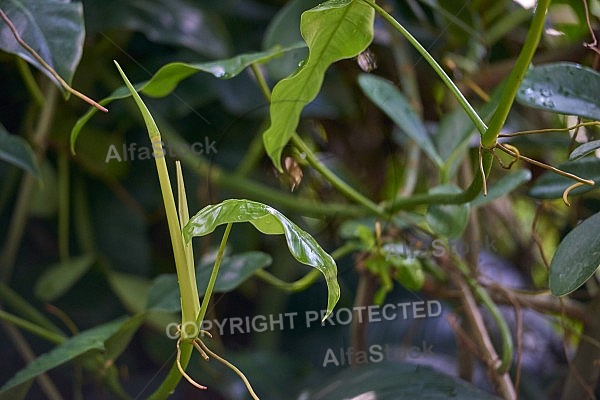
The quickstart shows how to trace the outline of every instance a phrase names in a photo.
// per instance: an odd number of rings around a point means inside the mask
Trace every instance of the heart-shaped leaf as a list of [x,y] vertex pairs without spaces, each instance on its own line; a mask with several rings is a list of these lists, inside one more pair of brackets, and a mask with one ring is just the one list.
[[[85,34],[83,18],[83,8],[81,3],[58,0],[4,0],[2,4],[2,8],[17,30],[22,39],[40,55],[42,59],[60,75],[66,82],[70,84],[81,57]],[[42,65],[24,48],[17,42],[6,23],[0,22],[0,49],[19,56],[39,69],[62,89],[62,87]],[[64,92],[66,96],[69,92]]]
[[310,102],[316,97],[321,87],[326,70],[334,62],[356,56],[366,49],[373,39],[374,9],[364,2],[349,0],[331,0],[303,13],[301,19],[301,33],[309,48],[309,55],[293,74],[277,83],[272,91],[270,110],[270,127],[262,134],[266,151],[277,169],[283,173],[280,160],[283,149],[297,128],[302,110]]
[[550,264],[549,286],[554,296],[562,296],[570,293],[577,289],[587,281],[594,273],[600,265],[600,213],[597,213],[578,225],[566,235],[559,245]]
[[192,237],[208,235],[219,225],[231,223],[248,222],[261,232],[265,234],[281,234],[285,235],[288,247],[295,259],[302,263],[318,269],[324,275],[328,289],[328,298],[327,315],[332,311],[340,296],[340,290],[337,280],[337,266],[332,257],[322,249],[313,237],[293,223],[277,210],[265,204],[242,199],[230,199],[215,205],[209,205],[193,216],[183,230],[184,237],[188,242]]
[[596,120],[600,119],[600,102],[597,95],[600,89],[600,74],[592,69],[573,63],[554,63],[531,68],[526,74],[520,86],[516,99],[521,103],[528,106],[552,112],[579,116]]

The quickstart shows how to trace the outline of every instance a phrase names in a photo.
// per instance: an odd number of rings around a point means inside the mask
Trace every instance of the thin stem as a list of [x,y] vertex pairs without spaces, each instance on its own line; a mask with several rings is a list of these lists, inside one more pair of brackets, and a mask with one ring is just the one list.
[[556,132],[568,132],[572,130],[582,128],[580,127],[596,126],[600,125],[600,121],[592,121],[590,122],[585,122],[579,123],[569,127],[561,128],[555,128],[541,129],[522,131],[510,133],[503,134],[499,134],[498,137],[512,137],[533,134],[540,134]]
[[109,112],[106,108],[82,93],[74,89],[60,77],[60,76],[38,53],[21,38],[15,26],[2,9],[0,7],[0,16],[9,27],[16,41],[33,56],[33,57],[62,87],[65,90],[98,109],[104,112]]
[[376,215],[387,217],[383,210],[376,204],[358,192],[338,177],[322,163],[318,159],[312,151],[301,138],[297,133],[294,133],[291,139],[293,144],[299,148],[304,153],[309,164],[324,177],[339,191],[351,200],[363,206]]
[[203,320],[207,310],[212,294],[216,280],[227,242],[232,225],[232,223],[228,223],[225,229],[218,252],[204,296],[196,322],[197,327],[201,326]]
[[70,205],[70,196],[69,160],[66,153],[60,153],[58,160],[58,194],[59,198],[58,213],[58,238],[59,256],[61,261],[65,261],[69,259],[69,237]]
[[389,23],[405,37],[429,64],[452,93],[463,108],[479,132],[483,135],[488,129],[484,122],[476,111],[464,96],[460,90],[437,62],[425,48],[420,44],[416,38],[398,22],[384,9],[371,0],[361,0],[372,7]]
[[43,107],[45,101],[44,96],[31,71],[26,61],[25,61],[20,57],[16,57],[17,66],[22,78],[29,93],[34,101],[39,107]]
[[482,133],[481,145],[485,148],[493,148],[497,142],[498,135],[506,120],[511,109],[519,87],[523,79],[538,46],[539,41],[544,28],[546,14],[551,0],[538,0],[532,22],[529,28],[526,40],[523,47],[509,76],[496,110],[490,122],[487,130]]
[[0,310],[0,320],[8,322],[14,325],[30,332],[37,336],[55,344],[61,344],[65,339],[65,337],[47,329],[16,316],[7,312]]
[[260,88],[264,96],[269,103],[271,100],[271,91],[264,77],[264,76],[260,70],[260,67],[254,63],[252,65],[251,63],[251,68],[256,78]]

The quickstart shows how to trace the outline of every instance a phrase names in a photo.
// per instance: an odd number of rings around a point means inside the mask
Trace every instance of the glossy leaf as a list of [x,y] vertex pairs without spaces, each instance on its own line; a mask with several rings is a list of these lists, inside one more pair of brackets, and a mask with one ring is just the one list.
[[532,175],[530,170],[522,169],[505,175],[496,182],[492,183],[488,183],[488,192],[486,197],[482,193],[471,202],[471,206],[475,207],[487,204],[511,192],[521,185],[531,180]]
[[[437,400],[446,400],[450,398],[463,399],[494,400],[498,398],[473,386],[462,380],[442,373],[425,366],[406,363],[382,361],[369,363],[358,368],[343,368],[343,371],[332,376],[327,376],[324,383],[304,390],[298,398],[304,398],[314,400],[370,399],[385,400],[410,399]],[[368,354],[374,359],[380,361],[387,357],[384,345],[377,347],[370,346]],[[339,346],[334,352],[333,356],[340,362]],[[322,359],[327,360],[327,354],[324,354]],[[418,341],[414,346],[421,346]],[[328,368],[334,365],[332,361]],[[433,347],[433,354],[437,350]]]
[[0,159],[23,169],[39,178],[40,174],[35,155],[29,144],[26,140],[19,136],[11,134],[0,124]]
[[[529,192],[530,196],[541,199],[552,199],[561,198],[565,189],[577,182],[573,180],[550,171],[546,171],[535,181]],[[597,182],[600,182],[600,160],[595,158],[583,158],[578,160],[565,162],[555,167],[564,171],[569,172],[585,179],[590,179],[596,182],[595,186],[585,185],[577,188],[571,191],[569,196],[581,194],[592,190],[597,187]]]
[[566,235],[559,245],[550,264],[549,286],[553,295],[558,296],[567,295],[580,287],[593,275],[600,265],[600,214],[598,212],[578,225]]
[[105,342],[116,333],[128,319],[126,318],[120,318],[120,319],[101,325],[80,333],[68,339],[50,351],[38,357],[21,370],[0,389],[0,394],[28,381],[49,370],[70,361],[83,354],[91,350],[105,351]]
[[[171,93],[181,81],[198,72],[207,72],[218,78],[227,79],[235,77],[252,64],[258,64],[267,62],[274,58],[278,57],[291,50],[306,46],[302,43],[297,43],[284,48],[277,46],[262,52],[248,53],[227,59],[202,63],[187,64],[179,62],[169,63],[162,67],[147,81],[134,85],[136,91],[151,97],[163,97]],[[71,150],[74,154],[75,144],[81,130],[89,120],[99,109],[92,107],[84,115],[77,120],[71,132]],[[117,89],[109,96],[103,99],[99,103],[105,106],[116,100],[130,97],[132,93],[124,86]]]
[[301,19],[301,33],[309,48],[309,55],[293,74],[277,83],[272,92],[270,108],[270,127],[262,134],[266,151],[277,169],[283,173],[280,160],[283,149],[295,131],[302,111],[306,105],[315,99],[321,87],[325,73],[331,64],[342,59],[350,58],[359,55],[373,40],[373,30],[374,10],[367,4],[361,1],[343,0],[331,0],[303,13]]
[[[449,238],[453,238],[461,236],[467,225],[470,206],[468,204],[448,205],[433,205],[429,206],[426,216],[426,220],[431,229],[438,235]],[[444,185],[433,188],[428,192],[433,194],[438,193],[444,193],[453,194],[462,192],[459,188],[451,185]]]
[[67,261],[56,264],[47,268],[37,281],[34,287],[34,292],[37,298],[46,302],[50,302],[60,297],[64,294],[88,271],[95,261],[95,257],[89,254],[74,258]]
[[313,237],[301,229],[278,211],[267,205],[252,201],[239,199],[228,199],[219,204],[207,206],[190,219],[189,223],[183,228],[184,239],[189,240],[193,237],[206,235],[214,231],[217,226],[229,223],[248,222],[261,232],[265,234],[285,234],[288,248],[295,259],[302,263],[318,269],[324,275],[328,289],[328,299],[327,314],[332,311],[340,296],[340,290],[337,280],[337,266],[332,257],[322,249]]
[[600,140],[595,140],[583,144],[579,146],[574,150],[573,150],[569,156],[569,160],[575,160],[583,157],[595,151],[600,148]]
[[[256,251],[252,251],[223,258],[213,291],[213,293],[224,293],[235,289],[254,274],[256,270],[263,268],[271,264],[272,260],[268,254]],[[150,289],[146,308],[148,309],[172,312],[177,312],[181,309],[179,289],[177,282],[177,278],[175,274],[164,274],[155,278]],[[209,260],[200,264],[196,269],[197,283],[199,296],[203,296],[205,292],[212,269],[214,260]]]
[[600,74],[592,69],[573,63],[556,63],[530,68],[522,82],[517,95],[517,101],[528,106],[552,112],[579,116],[596,120],[600,119],[600,102],[597,95],[600,90]]
[[388,116],[401,130],[405,134],[411,138],[428,156],[437,166],[441,166],[443,162],[434,145],[424,125],[405,97],[396,86],[387,80],[371,74],[361,74],[358,78],[359,85],[366,96]]
[[[1,7],[18,31],[21,38],[41,56],[43,60],[53,68],[66,82],[70,84],[81,57],[85,33],[83,18],[83,8],[80,2],[68,2],[61,0],[2,0]],[[18,44],[8,26],[2,21],[0,25],[0,49],[7,52],[17,55],[39,69],[62,89],[60,85],[45,68],[41,66],[25,48]]]

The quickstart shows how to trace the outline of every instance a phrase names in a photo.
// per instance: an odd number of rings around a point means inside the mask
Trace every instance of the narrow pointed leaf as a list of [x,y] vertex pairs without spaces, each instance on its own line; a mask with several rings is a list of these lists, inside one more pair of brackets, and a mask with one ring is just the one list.
[[574,150],[572,152],[569,156],[569,160],[575,160],[583,157],[595,151],[600,148],[600,140],[595,140],[586,143],[579,146]]
[[[22,39],[40,55],[42,59],[56,71],[66,82],[70,84],[82,54],[83,44],[85,35],[82,4],[78,2],[69,2],[61,0],[5,0],[0,3],[3,10],[16,28]],[[39,69],[62,89],[62,87],[52,76],[29,52],[18,43],[4,21],[0,21],[0,50],[15,54]]]
[[[546,171],[535,181],[529,192],[530,196],[541,199],[556,199],[561,198],[565,189],[577,182],[569,178],[557,174],[551,171]],[[569,196],[582,194],[592,190],[597,187],[597,182],[600,182],[600,159],[590,157],[567,162],[560,164],[556,167],[562,170],[576,175],[585,179],[590,179],[596,182],[595,186],[586,185],[576,188],[569,193]]]
[[313,237],[301,229],[282,214],[270,206],[248,200],[236,199],[228,199],[219,204],[207,206],[195,215],[183,229],[185,239],[189,241],[192,237],[203,236],[212,232],[217,226],[229,223],[248,222],[261,232],[267,234],[284,234],[291,254],[300,262],[318,269],[324,275],[328,289],[328,303],[327,310],[328,314],[332,311],[340,296],[340,291],[337,279],[337,267],[332,257],[322,249]]
[[571,293],[581,286],[593,275],[600,265],[600,213],[597,213],[578,225],[566,235],[559,245],[550,264],[549,286],[554,296],[562,296]]
[[303,13],[301,17],[301,33],[309,48],[309,54],[297,71],[277,83],[272,92],[270,111],[270,127],[262,134],[266,151],[277,169],[282,172],[280,156],[283,149],[295,131],[299,122],[301,112],[308,103],[315,99],[321,87],[326,71],[333,62],[356,56],[366,49],[373,39],[374,10],[365,2],[353,0],[331,0]]
[[597,95],[600,90],[600,74],[592,69],[573,63],[556,63],[530,68],[522,82],[517,95],[517,101],[528,106],[556,113],[575,115],[596,120],[600,119],[600,102]]
[[531,180],[532,175],[530,170],[522,169],[505,175],[492,185],[489,188],[486,197],[482,193],[471,202],[471,206],[475,207],[487,204],[502,196],[511,192],[521,185]]
[[361,74],[358,79],[359,84],[365,95],[391,119],[396,125],[420,147],[437,166],[441,166],[443,162],[434,145],[424,125],[419,117],[410,105],[403,94],[399,91],[397,87],[387,80],[370,74]]
[[43,301],[48,302],[53,301],[67,292],[72,286],[76,284],[83,275],[88,271],[95,261],[95,257],[90,254],[78,257],[54,265],[47,268],[37,281],[34,287],[34,293],[37,298]]
[[[164,65],[148,80],[134,85],[136,91],[151,97],[160,98],[168,95],[176,88],[181,81],[198,72],[206,72],[222,79],[229,79],[238,75],[246,68],[253,64],[265,63],[291,50],[304,47],[305,43],[297,43],[283,48],[276,46],[266,51],[242,54],[228,59],[199,63],[190,64],[179,62],[175,62]],[[89,120],[99,110],[92,106],[83,116],[78,119],[71,132],[70,142],[72,152],[74,153],[75,144],[81,130]],[[103,99],[99,103],[104,106],[109,105],[112,101],[132,96],[126,86],[117,89],[109,96]]]

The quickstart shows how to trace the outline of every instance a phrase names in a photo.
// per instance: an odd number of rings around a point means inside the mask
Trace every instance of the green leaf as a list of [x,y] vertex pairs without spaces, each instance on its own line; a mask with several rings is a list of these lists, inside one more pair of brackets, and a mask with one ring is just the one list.
[[592,69],[573,63],[555,63],[532,68],[527,72],[517,94],[517,101],[527,106],[552,112],[578,116],[596,120],[600,119],[600,102],[597,95],[600,89],[600,74]]
[[[453,377],[434,370],[426,366],[409,364],[399,359],[394,362],[371,362],[356,369],[343,368],[343,371],[332,376],[327,375],[322,384],[312,386],[303,390],[301,397],[314,400],[369,399],[386,400],[409,399],[436,400],[446,400],[450,398],[461,399],[493,400],[498,398],[458,378]],[[370,346],[366,355],[380,361],[386,357],[392,357],[400,352],[392,351],[386,353],[385,347],[380,345]],[[333,353],[323,353],[323,360],[330,360],[334,357],[341,363],[339,348],[326,350]],[[421,348],[426,347],[433,355],[437,351],[435,347],[429,349],[429,345],[418,342],[413,345]],[[333,367],[333,361],[326,366]]]
[[[66,82],[70,84],[82,54],[83,44],[85,35],[83,17],[83,8],[81,3],[58,0],[2,0],[0,6],[14,24],[22,39],[40,55],[44,61],[54,69]],[[8,26],[2,20],[0,35],[0,49],[19,56],[40,70],[62,89],[61,85],[55,80],[49,72],[38,63],[25,48],[18,44]],[[63,92],[67,96],[68,92]]]
[[36,297],[43,301],[48,302],[55,300],[64,294],[88,271],[95,261],[95,255],[90,254],[70,259],[67,261],[55,264],[47,268],[37,281],[34,287],[34,293]]
[[105,342],[118,331],[129,318],[121,318],[111,322],[101,325],[80,333],[68,339],[50,351],[38,357],[21,370],[0,389],[1,394],[51,369],[61,365],[91,350],[105,351]]
[[566,295],[574,291],[584,284],[595,272],[600,265],[600,213],[597,213],[578,225],[566,235],[559,245],[554,255],[550,265],[549,286],[553,295],[558,296]]
[[600,140],[595,140],[586,143],[579,146],[574,150],[572,152],[569,156],[569,160],[575,160],[583,157],[595,151],[600,148]]
[[371,74],[361,74],[358,78],[359,85],[367,97],[377,106],[400,128],[402,132],[410,137],[428,156],[437,166],[441,166],[443,162],[434,145],[426,129],[421,120],[404,96],[393,83],[387,80]]
[[142,312],[145,308],[145,304],[150,288],[151,284],[147,278],[143,278],[137,275],[121,273],[121,272],[110,271],[108,274],[108,281],[112,290],[116,295],[124,306],[129,312],[136,313]]
[[321,87],[326,70],[333,62],[356,56],[366,49],[373,39],[374,10],[367,4],[361,1],[345,0],[331,0],[303,13],[301,19],[301,34],[309,48],[309,55],[292,75],[278,82],[273,89],[270,107],[270,127],[262,134],[266,151],[277,169],[282,172],[280,157],[283,149],[295,131],[303,108],[316,97]]
[[[429,206],[426,216],[426,220],[431,229],[437,234],[444,237],[453,238],[461,236],[467,225],[470,206],[468,204],[450,205],[433,205]],[[462,190],[452,185],[443,185],[433,188],[428,192],[432,194],[439,193],[457,194]]]
[[[253,251],[245,253],[224,257],[222,261],[219,273],[212,293],[224,293],[235,289],[254,274],[255,270],[263,268],[271,264],[272,260],[268,254],[256,251]],[[177,282],[177,278],[175,274],[164,274],[155,278],[149,292],[146,309],[151,310],[157,310],[171,312],[177,312],[181,309],[179,289]],[[199,296],[203,296],[205,292],[212,269],[214,260],[210,259],[200,264],[197,269],[197,283]]]
[[[535,181],[529,192],[530,196],[541,199],[552,199],[561,198],[565,189],[577,182],[572,179],[557,174],[551,171],[546,171]],[[600,182],[600,160],[595,158],[583,158],[578,160],[565,162],[557,166],[557,168],[576,175],[585,179],[590,179],[596,182]],[[576,195],[585,193],[596,188],[596,186],[584,185],[571,191],[569,195]]]
[[39,178],[40,178],[40,172],[35,155],[28,142],[23,138],[19,136],[11,134],[0,124],[0,159],[21,168]]
[[530,170],[522,169],[505,175],[492,185],[488,187],[488,192],[486,197],[482,193],[471,202],[471,206],[475,207],[487,204],[513,191],[522,184],[531,180],[532,175]]
[[267,205],[247,200],[237,199],[230,199],[216,205],[209,205],[196,214],[183,229],[184,238],[188,241],[193,237],[206,235],[212,232],[217,226],[228,223],[249,222],[257,229],[264,234],[284,234],[290,251],[294,258],[300,262],[318,269],[324,275],[328,289],[328,298],[327,315],[332,311],[340,296],[340,290],[337,280],[337,267],[332,257],[322,249],[313,237],[301,229],[278,211]]
[[[291,50],[304,47],[304,43],[296,43],[284,48],[277,46],[265,51],[243,54],[227,59],[202,63],[187,64],[180,62],[169,63],[162,67],[147,81],[134,85],[136,91],[151,97],[159,98],[170,94],[180,82],[193,74],[199,72],[206,72],[222,79],[230,79],[241,73],[244,69],[253,64],[265,63]],[[71,150],[74,154],[75,144],[81,130],[93,115],[99,110],[92,106],[84,115],[77,120],[71,132]],[[130,97],[132,93],[124,86],[117,89],[109,96],[103,99],[98,103],[105,106],[116,100]]]
[[103,355],[105,362],[110,362],[111,365],[126,349],[135,333],[146,318],[146,313],[139,313],[134,316],[127,319],[120,325],[118,330],[105,341],[105,352]]

